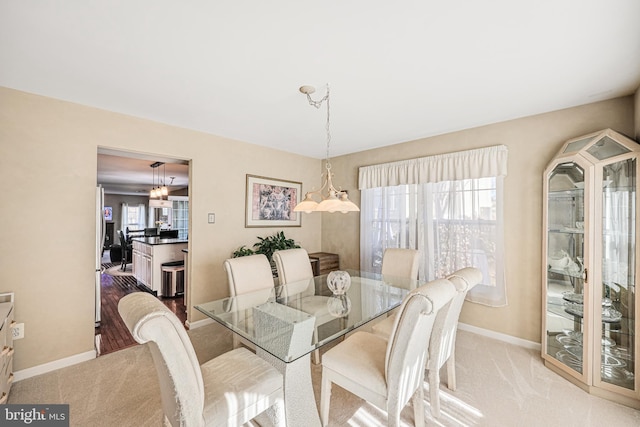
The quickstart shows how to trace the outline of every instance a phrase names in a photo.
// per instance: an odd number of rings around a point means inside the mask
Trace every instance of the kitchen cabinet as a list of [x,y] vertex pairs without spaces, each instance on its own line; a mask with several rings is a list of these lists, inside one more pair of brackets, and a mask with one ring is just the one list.
[[181,239],[163,239],[156,237],[149,237],[145,238],[136,238],[132,239],[133,256],[132,255],[133,273],[139,285],[143,285],[157,295],[162,297],[162,273],[161,268],[163,263],[175,261],[180,261],[184,259],[183,249],[187,249],[188,241]]
[[546,366],[587,391],[632,407],[640,408],[640,382],[637,376],[639,367],[638,354],[640,347],[634,333],[640,325],[636,311],[639,300],[635,289],[639,271],[636,243],[638,232],[639,144],[619,133],[608,129],[566,141],[544,173],[543,294],[542,356]]

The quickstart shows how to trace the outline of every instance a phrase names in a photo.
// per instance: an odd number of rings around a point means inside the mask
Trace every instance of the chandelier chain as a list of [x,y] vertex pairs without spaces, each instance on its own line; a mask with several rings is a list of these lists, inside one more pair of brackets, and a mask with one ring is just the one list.
[[306,94],[309,104],[314,107],[318,109],[322,106],[322,103],[326,101],[327,110],[326,129],[327,140],[326,149],[326,168],[327,170],[331,169],[330,156],[331,133],[330,130],[330,89],[329,84],[327,84],[326,91],[325,95],[320,100],[316,101],[312,99],[309,93]]
[[326,132],[327,136],[326,159],[326,167],[328,171],[331,169],[330,156],[330,145],[331,141],[330,122],[330,109],[329,90],[329,86],[327,83],[327,91],[325,96],[327,104],[327,109]]

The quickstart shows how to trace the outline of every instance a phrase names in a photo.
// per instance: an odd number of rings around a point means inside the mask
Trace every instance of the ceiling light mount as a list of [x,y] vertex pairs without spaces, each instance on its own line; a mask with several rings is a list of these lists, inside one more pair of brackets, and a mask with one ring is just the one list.
[[314,93],[315,93],[315,87],[307,85],[304,85],[299,88],[299,90],[300,92],[306,95],[310,95]]
[[[357,205],[349,200],[347,192],[341,189],[337,189],[333,186],[332,179],[333,175],[331,171],[330,154],[331,133],[330,130],[330,89],[327,83],[325,96],[317,101],[312,99],[310,95],[315,92],[315,87],[306,85],[302,86],[298,89],[301,93],[305,94],[310,105],[319,109],[325,101],[327,110],[326,127],[326,155],[325,166],[326,170],[323,174],[323,183],[320,189],[316,191],[310,191],[305,194],[305,199],[294,208],[294,212],[303,212],[307,213],[316,212],[328,212],[332,213],[338,211],[344,213],[356,211],[360,210]],[[312,198],[317,193],[322,199],[320,204]],[[326,194],[322,194],[323,189],[326,189]]]

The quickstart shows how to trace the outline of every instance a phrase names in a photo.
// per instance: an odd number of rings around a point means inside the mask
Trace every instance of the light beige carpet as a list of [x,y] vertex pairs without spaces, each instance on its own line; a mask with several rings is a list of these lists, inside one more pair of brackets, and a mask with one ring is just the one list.
[[[442,416],[436,421],[429,415],[428,394],[425,384],[426,422],[427,426],[594,426],[640,426],[640,411],[589,395],[544,367],[538,352],[507,344],[460,330],[457,345],[457,367],[458,389],[453,393],[441,384]],[[70,367],[21,381],[13,385],[8,403],[69,403],[71,426],[116,426],[120,427],[161,426],[163,418],[156,375],[151,356],[146,346],[136,346]],[[334,385],[331,403],[330,426],[386,426],[386,413]],[[201,363],[232,348],[231,332],[215,324],[193,330],[189,333]],[[321,368],[312,364],[312,370],[316,400],[319,401]],[[408,407],[403,412],[403,422],[408,426],[413,425],[412,408]]]

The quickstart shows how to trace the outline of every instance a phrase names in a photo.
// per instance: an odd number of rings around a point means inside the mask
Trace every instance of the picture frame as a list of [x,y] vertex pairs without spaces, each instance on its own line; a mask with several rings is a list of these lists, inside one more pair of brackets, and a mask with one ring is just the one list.
[[246,181],[245,228],[260,227],[300,227],[302,213],[292,211],[301,199],[301,183],[293,181],[247,174]]
[[113,219],[113,208],[109,206],[105,206],[104,209],[104,216],[106,221],[112,221]]

